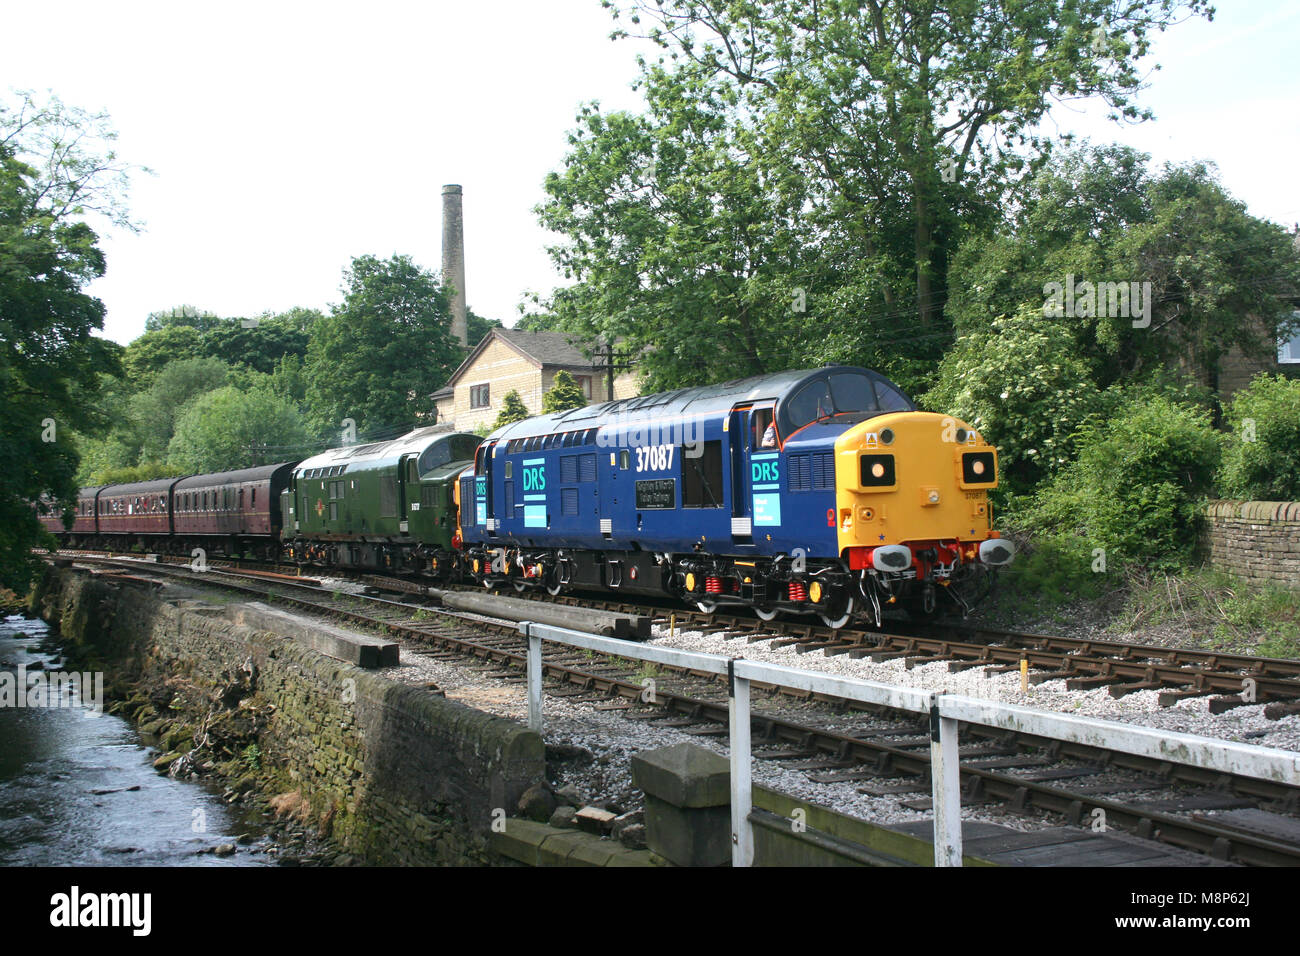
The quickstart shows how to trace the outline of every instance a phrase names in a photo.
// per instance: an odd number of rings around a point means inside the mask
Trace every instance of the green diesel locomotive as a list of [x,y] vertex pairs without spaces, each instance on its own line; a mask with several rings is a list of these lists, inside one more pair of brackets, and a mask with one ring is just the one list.
[[297,564],[443,576],[453,567],[453,539],[459,532],[454,492],[457,476],[471,464],[481,439],[473,434],[449,432],[434,426],[418,429],[396,439],[332,449],[299,463],[280,499],[285,553]]

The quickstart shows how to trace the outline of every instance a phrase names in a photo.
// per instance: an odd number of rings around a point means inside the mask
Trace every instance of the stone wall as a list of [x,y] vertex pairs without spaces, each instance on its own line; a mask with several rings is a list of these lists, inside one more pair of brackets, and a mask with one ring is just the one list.
[[1202,545],[1211,566],[1257,582],[1300,589],[1300,502],[1214,501],[1207,506]]
[[61,631],[70,659],[105,673],[109,698],[137,700],[142,691],[151,703],[127,715],[140,720],[161,713],[171,727],[194,728],[175,750],[212,744],[211,739],[237,726],[258,748],[261,767],[255,785],[267,794],[291,795],[301,812],[349,852],[369,862],[388,864],[474,864],[494,860],[487,846],[495,811],[513,809],[522,791],[545,775],[542,738],[520,725],[472,709],[421,687],[400,684],[321,654],[283,636],[233,623],[224,607],[197,601],[165,600],[152,592],[69,569],[51,569],[33,597],[33,609]]

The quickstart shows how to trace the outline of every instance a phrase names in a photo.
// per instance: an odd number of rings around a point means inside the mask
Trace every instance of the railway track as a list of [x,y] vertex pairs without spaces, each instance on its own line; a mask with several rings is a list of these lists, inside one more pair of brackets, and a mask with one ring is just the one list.
[[[1300,792],[1290,787],[1021,734],[962,725],[961,740],[963,803],[998,802],[1014,810],[1057,813],[1073,824],[1085,824],[1101,810],[1107,826],[1222,862],[1262,865],[1300,865]],[[754,685],[763,695],[753,718],[755,757],[806,772],[814,782],[860,784],[859,793],[903,798],[903,807],[928,809],[929,737],[911,716],[791,690]],[[228,588],[362,627],[379,629],[425,645],[428,654],[446,660],[474,659],[522,682],[527,652],[513,622],[485,620],[479,616],[431,609],[425,604],[375,595],[341,595],[262,572],[215,569],[201,575],[170,563],[68,555],[73,560],[129,568],[128,580],[147,580],[151,574]],[[634,720],[652,720],[700,736],[725,737],[728,715],[726,688],[710,675],[686,671],[656,679],[655,706],[642,706],[643,680],[624,662],[550,646],[542,662],[550,695],[584,699]],[[1259,814],[1254,825],[1229,824],[1204,816],[1207,810],[1249,807]],[[1171,800],[1144,802],[1123,795],[1186,788],[1189,793]],[[390,590],[412,591],[410,583],[377,578]],[[744,626],[751,638],[764,639],[756,627]]]

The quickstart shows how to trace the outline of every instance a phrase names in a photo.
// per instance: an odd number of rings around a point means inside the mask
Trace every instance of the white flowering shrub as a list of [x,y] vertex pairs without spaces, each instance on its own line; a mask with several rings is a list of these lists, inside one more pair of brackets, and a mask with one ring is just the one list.
[[1104,404],[1087,361],[1080,356],[1065,319],[1047,319],[1036,309],[994,319],[987,328],[963,335],[941,362],[936,386],[919,399],[923,407],[962,418],[978,429],[987,441],[998,447],[1002,482],[1010,491],[1025,492],[1069,462],[1074,457],[1075,435],[1082,424]]

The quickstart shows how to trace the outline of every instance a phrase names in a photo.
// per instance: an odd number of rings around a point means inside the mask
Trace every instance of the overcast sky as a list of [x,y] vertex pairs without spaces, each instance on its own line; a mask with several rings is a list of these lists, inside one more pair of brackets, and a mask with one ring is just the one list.
[[[0,88],[52,90],[70,105],[111,112],[123,158],[151,167],[157,175],[137,178],[129,204],[146,231],[105,236],[109,273],[91,288],[108,305],[107,336],[124,343],[141,333],[147,313],[185,303],[231,317],[338,302],[342,268],[357,254],[409,254],[425,267],[440,267],[441,185],[463,184],[468,302],[477,313],[512,323],[527,291],[545,292],[561,281],[544,250],[548,238],[533,215],[546,173],[559,167],[579,103],[595,99],[606,108],[638,108],[641,98],[631,91],[637,45],[607,39],[613,22],[598,0],[502,0],[489,4],[429,2],[191,4],[63,2],[56,8],[8,1],[4,9],[5,49],[0,65]],[[1153,60],[1163,64],[1140,99],[1158,118],[1139,127],[1108,125],[1101,108],[1076,105],[1054,111],[1058,127],[1101,141],[1122,141],[1164,160],[1209,159],[1219,164],[1226,187],[1255,214],[1289,225],[1300,219],[1300,72],[1293,67],[1300,8],[1294,0],[1224,0],[1213,23],[1192,20],[1157,38]]]

